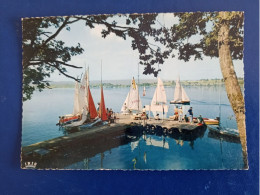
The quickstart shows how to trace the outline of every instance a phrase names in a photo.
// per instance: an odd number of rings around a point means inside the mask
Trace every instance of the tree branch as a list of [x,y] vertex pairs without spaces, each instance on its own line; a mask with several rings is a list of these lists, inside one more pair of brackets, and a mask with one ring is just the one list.
[[[33,57],[37,51],[45,46],[46,46],[46,44],[57,36],[64,27],[68,24],[68,19],[69,21],[70,17],[66,17],[63,23],[54,34],[48,37],[48,39],[43,42],[42,45],[41,45],[37,48],[34,49],[32,53],[29,54],[28,60],[25,60],[27,61],[23,64],[29,63],[30,59],[33,58]],[[32,40],[31,43],[31,47],[33,47],[33,44],[35,40]]]
[[44,60],[31,60],[31,63],[30,61],[28,66],[33,65],[38,65],[42,63],[50,63],[54,62],[62,64],[62,65],[74,68],[83,68],[81,67],[65,63],[61,61],[55,60],[50,61]]
[[60,73],[67,77],[79,82],[79,80],[74,77],[71,76],[65,73],[56,65],[51,64],[51,63],[48,62],[46,63],[53,67],[57,69]]
[[69,21],[70,17],[66,17],[63,23],[54,34],[49,37],[46,41],[44,41],[42,46],[44,46],[50,41],[57,36],[64,27],[68,24],[68,19]]
[[46,34],[50,34],[52,32],[43,32],[39,33],[39,35]]
[[80,20],[80,19],[83,20],[84,20],[90,23],[101,24],[102,24],[108,27],[109,25],[109,27],[114,29],[115,30],[119,30],[114,28],[120,28],[128,30],[130,29],[137,30],[139,29],[137,28],[132,27],[128,26],[130,27],[125,26],[113,25],[109,23],[104,21],[105,20],[98,21],[94,21],[90,20],[87,18],[75,16],[74,18],[76,18]]
[[71,24],[80,20],[81,19],[77,19],[67,22],[67,24]]

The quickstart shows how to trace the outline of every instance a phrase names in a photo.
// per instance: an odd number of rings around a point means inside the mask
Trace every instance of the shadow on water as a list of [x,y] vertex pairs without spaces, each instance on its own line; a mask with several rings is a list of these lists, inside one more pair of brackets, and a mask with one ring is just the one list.
[[163,137],[163,141],[167,137],[171,139],[175,139],[177,144],[177,142],[189,141],[193,150],[194,145],[194,141],[198,138],[202,138],[206,130],[206,126],[199,127],[192,131],[188,130],[182,130],[181,132],[175,128],[169,129],[158,126],[148,125],[144,127],[141,125],[137,125],[133,124],[124,129],[117,131],[109,132],[102,132],[96,133],[84,139],[79,138],[72,143],[67,145],[65,144],[57,148],[55,152],[51,152],[46,155],[41,156],[33,154],[29,155],[23,156],[23,162],[37,162],[37,169],[62,169],[70,167],[70,165],[81,162],[84,164],[84,169],[89,169],[89,163],[91,158],[97,155],[100,155],[100,168],[103,168],[104,153],[110,151],[110,154],[112,149],[138,141],[142,136],[145,137],[148,135],[153,135],[159,137]]
[[76,138],[69,144],[64,143],[64,145],[57,146],[54,151],[49,152],[47,155],[43,155],[41,156],[37,154],[25,155],[23,157],[23,162],[37,162],[37,169],[44,169],[48,168],[57,169],[62,169],[74,163],[85,160],[87,158],[91,158],[97,154],[101,154],[112,149],[126,144],[130,142],[129,140],[125,139],[125,130],[117,130],[119,131],[105,132],[98,132],[94,134],[90,134],[87,138]]
[[62,132],[64,136],[68,135],[72,133],[75,133],[80,131],[80,129],[76,127],[75,128],[67,129],[66,129],[61,126],[59,127],[59,131],[61,131]]
[[209,131],[208,136],[210,138],[212,138],[218,140],[227,142],[232,143],[236,143],[240,144],[240,137],[231,136],[227,135],[220,134],[215,132]]

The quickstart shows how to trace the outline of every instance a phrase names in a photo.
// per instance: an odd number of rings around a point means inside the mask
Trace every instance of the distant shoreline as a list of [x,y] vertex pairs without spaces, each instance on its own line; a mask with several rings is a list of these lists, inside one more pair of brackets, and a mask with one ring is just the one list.
[[[224,86],[224,82],[223,79],[201,79],[203,80],[191,81],[181,81],[181,84],[184,86]],[[121,88],[130,87],[131,81],[128,81],[129,84],[120,84],[120,81],[116,82],[117,81],[104,81],[103,83],[103,87],[106,88]],[[50,82],[50,88],[74,88],[75,84],[76,83],[70,82]],[[141,80],[139,86],[152,87],[157,85],[157,81],[156,80],[152,81],[151,80],[147,81],[145,80]],[[164,81],[164,85],[165,87],[170,86],[175,86],[175,81]],[[92,82],[94,83],[90,83],[90,87],[93,88],[98,88],[100,87],[100,83],[96,82]],[[244,79],[240,78],[238,78],[239,85],[242,86],[244,85]],[[123,82],[126,83],[126,81]]]

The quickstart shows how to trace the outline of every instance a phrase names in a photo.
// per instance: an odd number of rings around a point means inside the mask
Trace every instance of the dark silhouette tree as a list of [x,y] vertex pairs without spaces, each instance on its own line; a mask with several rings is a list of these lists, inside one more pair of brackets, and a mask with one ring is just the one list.
[[[77,21],[77,19],[72,19],[69,17],[53,17],[49,18],[36,18],[30,19],[26,18],[22,20],[23,42],[23,101],[30,99],[32,94],[35,89],[41,90],[49,86],[49,82],[45,80],[56,70],[57,70],[62,74],[75,80],[77,79],[67,74],[66,73],[66,67],[81,68],[77,66],[68,64],[71,59],[71,57],[82,53],[83,51],[79,43],[76,47],[71,47],[65,46],[65,43],[63,41],[55,39],[62,29],[70,30],[70,27],[68,25]],[[50,28],[54,28],[51,30],[55,32],[51,32]]]

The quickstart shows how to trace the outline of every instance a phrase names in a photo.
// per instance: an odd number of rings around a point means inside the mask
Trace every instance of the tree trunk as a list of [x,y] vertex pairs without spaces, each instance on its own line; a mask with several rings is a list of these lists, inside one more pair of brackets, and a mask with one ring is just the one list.
[[[240,139],[242,147],[244,166],[245,169],[248,169],[247,151],[246,136],[245,115],[245,111],[244,98],[240,88],[234,68],[231,56],[229,44],[229,27],[228,23],[224,20],[220,23],[220,28],[218,36],[218,45],[220,65],[225,84],[226,89],[228,98],[231,104],[231,106],[233,110],[236,117],[237,126],[239,131]],[[225,12],[220,12],[220,16],[225,19]]]

